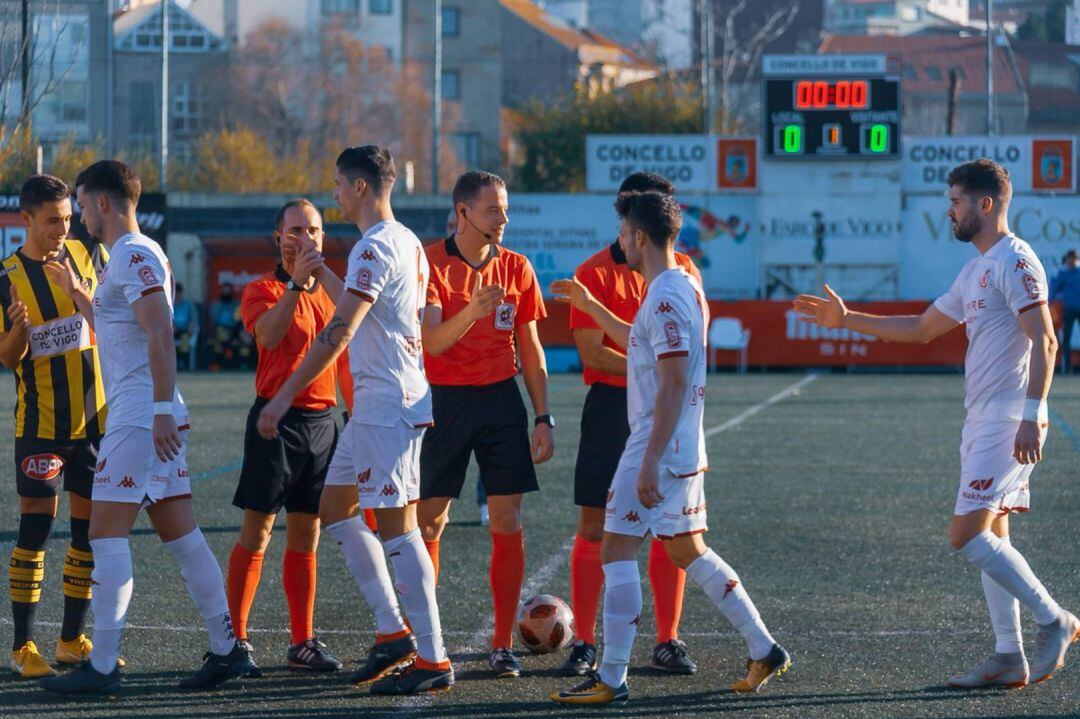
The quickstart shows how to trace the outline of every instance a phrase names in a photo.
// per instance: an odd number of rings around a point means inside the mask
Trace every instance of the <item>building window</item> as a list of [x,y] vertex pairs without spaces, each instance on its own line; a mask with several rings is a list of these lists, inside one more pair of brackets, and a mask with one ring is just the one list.
[[31,98],[41,98],[33,112],[33,121],[36,128],[47,134],[51,132],[77,133],[84,135],[89,132],[89,56],[88,37],[89,19],[87,15],[42,14],[32,18],[30,92]]
[[929,66],[925,69],[925,73],[928,78],[932,80],[939,81],[942,79],[941,70],[936,66]]
[[171,100],[171,130],[175,135],[190,136],[198,133],[201,122],[201,105],[198,95],[198,89],[194,82],[184,81],[174,84]]
[[130,118],[129,130],[132,135],[141,140],[151,139],[157,130],[155,120],[158,115],[155,111],[158,106],[158,99],[154,83],[149,81],[135,81],[131,83],[130,90],[129,108]]
[[371,15],[393,15],[393,0],[369,0],[369,4],[368,8]]
[[322,15],[349,14],[356,15],[359,11],[359,0],[320,0],[320,10]]
[[476,132],[462,132],[460,133],[452,133],[450,137],[459,160],[467,169],[479,167],[480,161],[480,135]]
[[448,100],[456,100],[460,99],[459,74],[458,70],[444,70],[442,73],[441,86],[443,99]]
[[448,7],[444,6],[442,10],[442,37],[458,37],[460,33],[460,10],[456,7]]

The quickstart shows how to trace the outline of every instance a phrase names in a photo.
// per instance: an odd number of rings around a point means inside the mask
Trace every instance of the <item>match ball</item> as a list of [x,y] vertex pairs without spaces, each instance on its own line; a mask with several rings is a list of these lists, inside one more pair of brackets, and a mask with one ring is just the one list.
[[523,604],[518,613],[517,626],[519,638],[528,649],[537,654],[547,654],[567,647],[572,641],[574,634],[574,619],[572,611],[565,601],[553,595],[543,594],[534,597]]

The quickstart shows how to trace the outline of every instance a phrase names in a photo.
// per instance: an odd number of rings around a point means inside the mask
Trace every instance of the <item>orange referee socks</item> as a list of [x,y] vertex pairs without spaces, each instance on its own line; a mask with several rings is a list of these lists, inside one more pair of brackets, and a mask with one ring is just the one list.
[[507,534],[491,533],[493,542],[489,575],[493,598],[495,621],[494,633],[492,643],[492,648],[511,648],[513,640],[513,632],[522,584],[524,580],[525,560],[523,537],[523,529],[516,532]]
[[434,540],[424,540],[424,543],[431,560],[434,570],[436,586],[439,578],[439,562],[440,542],[439,538]]
[[229,560],[227,582],[227,598],[234,631],[237,638],[247,640],[247,622],[250,611],[260,580],[264,556],[263,552],[250,552],[238,543],[234,545]]
[[571,554],[571,601],[577,635],[576,639],[595,645],[595,627],[604,581],[604,576],[600,558],[601,542],[587,540],[576,534]]
[[283,560],[282,582],[289,610],[290,619],[291,643],[295,645],[314,637],[313,615],[316,591],[316,581],[317,561],[315,552],[299,552],[286,549]]
[[654,538],[651,543],[648,570],[653,593],[657,634],[657,643],[665,643],[678,637],[678,627],[680,622],[686,578],[685,571],[677,567],[666,552],[662,541]]

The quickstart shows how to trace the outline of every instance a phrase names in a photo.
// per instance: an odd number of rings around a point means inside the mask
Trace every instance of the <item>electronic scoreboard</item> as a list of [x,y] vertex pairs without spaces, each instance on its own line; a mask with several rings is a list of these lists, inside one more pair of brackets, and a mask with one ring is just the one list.
[[763,158],[768,159],[900,159],[900,104],[899,77],[892,62],[883,55],[827,55],[767,55],[762,59],[763,111]]

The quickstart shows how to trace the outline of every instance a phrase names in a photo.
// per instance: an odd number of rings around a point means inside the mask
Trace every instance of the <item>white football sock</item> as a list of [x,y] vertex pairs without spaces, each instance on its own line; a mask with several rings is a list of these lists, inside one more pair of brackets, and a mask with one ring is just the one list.
[[358,515],[324,527],[339,546],[344,556],[347,568],[374,614],[377,632],[384,635],[397,633],[406,630],[387,566],[383,548],[378,539]]
[[625,683],[632,649],[640,619],[642,604],[641,580],[637,560],[612,562],[603,565],[605,582],[604,593],[603,618],[604,646],[599,674],[602,682],[613,687],[618,687]]
[[236,641],[232,626],[220,565],[208,546],[200,529],[196,527],[188,535],[164,544],[180,565],[181,574],[189,594],[204,620],[209,636],[211,652],[218,655],[226,655],[234,648]]
[[395,585],[404,613],[408,618],[417,642],[419,656],[426,661],[438,663],[447,659],[442,636],[440,617],[436,600],[434,568],[419,530],[415,528],[410,532],[384,542],[384,547],[394,568]]
[[94,567],[92,571],[93,591],[91,600],[94,622],[90,663],[97,672],[107,674],[113,671],[119,658],[122,635],[126,619],[126,613],[132,596],[133,580],[132,562],[129,543],[127,537],[117,537],[89,540],[94,556]]
[[704,591],[725,617],[739,632],[747,642],[750,659],[757,660],[765,658],[775,644],[753,603],[734,570],[728,565],[711,549],[707,550],[686,568],[687,573]]
[[[981,572],[982,584],[996,640],[995,652],[1000,654],[1023,653],[1023,649],[1019,605],[1018,600],[998,584],[987,573]],[[1007,544],[1010,540],[1007,536],[1000,539]]]
[[985,531],[972,538],[960,551],[961,555],[988,575],[1001,587],[1032,611],[1036,623],[1043,625],[1055,622],[1062,616],[1062,610],[1035,575],[1025,559],[1009,542],[1004,542],[990,531]]

